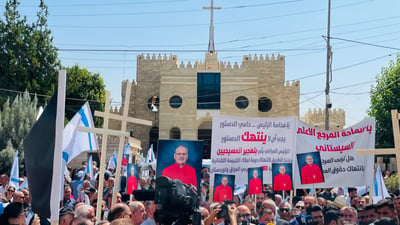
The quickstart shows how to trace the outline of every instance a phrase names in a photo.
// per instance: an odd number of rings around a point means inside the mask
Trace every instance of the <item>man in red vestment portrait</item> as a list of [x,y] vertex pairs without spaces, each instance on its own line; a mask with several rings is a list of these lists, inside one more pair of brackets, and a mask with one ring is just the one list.
[[130,169],[130,176],[128,177],[127,184],[127,194],[131,195],[133,190],[137,190],[137,180],[135,176],[135,169],[133,165],[132,165]]
[[225,175],[221,180],[221,185],[220,185],[215,188],[214,197],[214,202],[222,202],[225,200],[232,200],[232,189],[229,185],[228,187],[228,179]]
[[194,168],[186,164],[186,162],[188,158],[188,150],[185,146],[181,145],[176,148],[174,155],[175,163],[165,168],[162,172],[161,176],[165,176],[171,179],[177,179],[181,181],[182,183],[187,184],[191,184],[195,187],[197,188],[197,179],[196,172]]
[[319,183],[324,182],[323,176],[321,170],[321,169],[318,165],[314,164],[313,163],[313,156],[311,155],[307,155],[306,158],[306,162],[307,164],[302,167],[301,170],[301,183],[304,184],[308,184]]
[[262,182],[260,178],[258,178],[258,171],[259,170],[255,169],[253,171],[253,177],[249,182],[249,193],[250,195],[255,194],[262,193]]
[[278,174],[274,177],[273,184],[273,190],[276,191],[283,191],[292,190],[292,186],[291,177],[287,174],[286,173],[286,167],[283,165],[282,164],[279,168],[279,174]]

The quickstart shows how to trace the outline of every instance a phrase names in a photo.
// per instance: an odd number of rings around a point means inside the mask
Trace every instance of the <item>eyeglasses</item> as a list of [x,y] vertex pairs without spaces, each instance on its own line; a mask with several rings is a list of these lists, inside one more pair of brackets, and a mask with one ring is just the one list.
[[240,214],[239,212],[238,217],[249,217],[252,215],[250,214]]
[[304,209],[306,207],[302,206],[296,206],[297,209]]
[[281,212],[285,212],[288,213],[289,211],[289,209],[287,208],[279,208],[280,213]]

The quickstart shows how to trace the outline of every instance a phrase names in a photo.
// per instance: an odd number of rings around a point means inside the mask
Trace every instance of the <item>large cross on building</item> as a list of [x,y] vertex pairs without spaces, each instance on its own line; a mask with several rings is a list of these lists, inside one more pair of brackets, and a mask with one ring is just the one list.
[[[131,88],[131,83],[127,82],[126,90],[125,99],[123,107],[123,112],[122,116],[120,115],[110,113],[110,93],[108,90],[106,93],[105,112],[95,111],[95,116],[103,117],[104,121],[103,124],[103,128],[94,128],[78,127],[78,131],[90,132],[99,134],[103,134],[101,150],[100,167],[100,175],[104,174],[105,170],[105,167],[107,144],[108,135],[119,136],[120,140],[119,141],[118,156],[115,181],[112,201],[111,205],[115,204],[118,191],[117,189],[118,187],[120,176],[122,158],[124,143],[125,138],[130,136],[130,132],[126,131],[127,122],[128,122],[150,126],[153,125],[151,121],[128,117],[129,105],[130,94]],[[104,180],[104,176],[99,176],[98,196],[97,197],[99,204],[97,204],[96,219],[100,222],[101,212],[101,199],[103,199]],[[121,130],[113,130],[109,129],[109,119],[117,120],[121,120]]]
[[209,6],[204,6],[203,9],[210,9],[210,19],[209,36],[209,40],[208,51],[209,53],[213,53],[215,52],[214,39],[214,34],[213,17],[213,13],[214,9],[221,9],[221,7],[213,5],[213,0],[211,0],[211,5]]
[[[394,148],[380,149],[363,149],[357,150],[357,154],[362,155],[390,155],[395,154],[396,156],[396,161],[398,171],[400,168],[400,139],[399,118],[399,114],[397,110],[391,110],[392,123],[394,140]],[[399,177],[399,186],[400,184],[400,175]]]

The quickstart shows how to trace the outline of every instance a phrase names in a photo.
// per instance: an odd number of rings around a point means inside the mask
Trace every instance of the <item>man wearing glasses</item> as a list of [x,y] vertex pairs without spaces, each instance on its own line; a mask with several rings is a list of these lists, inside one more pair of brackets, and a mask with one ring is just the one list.
[[303,201],[298,201],[295,206],[295,208],[299,209],[301,212],[301,214],[304,214],[305,212],[305,206],[303,205],[305,205]]
[[9,186],[5,194],[5,198],[7,199],[10,204],[11,202],[15,191],[15,187],[13,186]]
[[279,206],[279,210],[278,213],[281,219],[282,219],[289,222],[291,218],[290,217],[291,206],[290,203],[286,202],[282,202]]
[[162,172],[161,176],[165,176],[170,178],[171,179],[177,179],[181,181],[182,183],[187,184],[191,184],[195,187],[197,188],[197,177],[196,172],[194,168],[186,164],[186,162],[188,158],[188,150],[185,146],[181,145],[176,148],[174,155],[175,163],[165,168]]
[[214,195],[214,202],[222,202],[225,200],[232,200],[232,193],[233,193],[232,189],[228,184],[228,179],[225,175],[221,180],[221,184],[215,188]]
[[24,201],[25,197],[23,192],[21,191],[16,191],[13,196],[13,197],[12,201],[14,202],[18,202],[22,204],[24,203]]
[[251,220],[251,214],[250,210],[247,206],[243,205],[239,205],[237,208],[239,214],[238,215],[238,224],[242,224],[242,221],[245,221],[250,222]]

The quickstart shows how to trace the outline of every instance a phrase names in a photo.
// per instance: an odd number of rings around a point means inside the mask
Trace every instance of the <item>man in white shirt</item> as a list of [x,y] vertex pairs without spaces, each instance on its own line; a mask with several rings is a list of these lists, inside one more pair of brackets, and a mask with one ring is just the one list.
[[3,197],[5,197],[5,193],[7,190],[9,182],[9,176],[6,174],[2,174],[0,178],[1,185],[0,186],[0,193],[1,193]]

